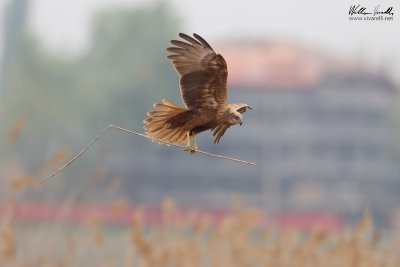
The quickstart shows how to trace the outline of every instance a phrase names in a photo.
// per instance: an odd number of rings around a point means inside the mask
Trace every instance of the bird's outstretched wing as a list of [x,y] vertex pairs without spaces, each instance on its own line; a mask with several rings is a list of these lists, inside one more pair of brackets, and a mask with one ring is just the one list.
[[167,48],[168,52],[176,53],[168,56],[180,76],[180,82],[181,94],[184,102],[189,109],[197,108],[218,109],[226,108],[227,104],[227,65],[224,59],[221,55],[215,53],[212,48],[203,38],[196,34],[193,34],[194,38],[180,32],[179,36],[187,42],[172,39],[171,43],[176,46]]

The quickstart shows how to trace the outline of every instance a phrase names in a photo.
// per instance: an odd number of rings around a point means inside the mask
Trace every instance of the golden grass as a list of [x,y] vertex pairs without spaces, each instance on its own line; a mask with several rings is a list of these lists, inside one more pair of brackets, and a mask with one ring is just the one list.
[[[193,211],[182,212],[173,200],[167,199],[162,204],[162,218],[160,224],[150,225],[145,223],[145,209],[137,208],[132,219],[131,227],[123,227],[118,230],[102,225],[100,217],[92,216],[85,225],[73,227],[74,235],[68,234],[68,230],[60,228],[51,236],[47,230],[39,237],[49,244],[41,249],[32,246],[43,246],[39,239],[33,242],[31,238],[38,238],[36,230],[18,232],[18,228],[9,221],[4,223],[0,230],[0,266],[91,266],[127,266],[150,267],[170,266],[185,267],[247,267],[260,266],[283,267],[307,267],[311,266],[324,267],[400,267],[399,243],[394,239],[382,237],[382,232],[375,231],[369,211],[366,211],[364,217],[351,231],[329,232],[322,230],[307,232],[290,229],[271,229],[260,224],[263,215],[260,211],[242,206],[235,207],[233,212],[217,224],[210,215]],[[118,212],[123,212],[126,202],[121,200],[115,203]],[[39,254],[26,253],[31,249],[35,249]]]
[[8,263],[13,261],[15,259],[17,251],[17,245],[14,228],[12,224],[8,222],[5,222],[3,226],[1,227],[0,232],[0,257],[4,263]]

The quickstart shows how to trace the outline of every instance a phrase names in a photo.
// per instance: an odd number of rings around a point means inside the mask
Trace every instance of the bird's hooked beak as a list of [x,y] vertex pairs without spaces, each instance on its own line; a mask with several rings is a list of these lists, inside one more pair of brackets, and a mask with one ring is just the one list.
[[244,117],[240,114],[239,115],[239,125],[242,126]]
[[[239,125],[242,126],[243,122],[243,118],[241,118]],[[250,109],[250,110],[253,108],[251,107],[247,105],[246,104],[246,108]]]

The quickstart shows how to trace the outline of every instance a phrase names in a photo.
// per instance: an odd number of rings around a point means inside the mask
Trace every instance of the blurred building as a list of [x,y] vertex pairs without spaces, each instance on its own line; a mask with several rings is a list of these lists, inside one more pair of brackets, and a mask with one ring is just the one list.
[[[233,78],[233,88],[238,99],[244,99],[248,102],[257,98],[255,114],[250,116],[258,128],[252,140],[261,140],[264,166],[264,198],[266,205],[280,209],[326,209],[342,211],[358,211],[366,204],[381,210],[389,209],[398,203],[398,193],[400,182],[398,175],[393,114],[396,92],[395,88],[383,74],[371,72],[356,64],[345,64],[304,48],[288,44],[273,44],[265,46],[257,46],[250,49],[257,65],[251,67],[264,71],[257,76],[250,74],[241,78]],[[237,69],[246,64],[246,57],[236,56],[228,50],[227,57],[232,59],[232,77]]]
[[[331,210],[341,212],[361,211],[365,205],[381,210],[389,210],[399,201],[400,182],[393,116],[394,103],[397,93],[395,86],[381,73],[369,70],[361,63],[350,63],[321,51],[315,51],[293,43],[278,42],[268,43],[235,44],[218,49],[228,62],[230,102],[246,102],[255,109],[246,112],[244,127],[231,127],[218,146],[205,145],[211,143],[208,133],[202,135],[204,140],[200,141],[202,149],[257,162],[257,168],[211,158],[193,159],[200,156],[162,150],[157,156],[139,162],[141,173],[136,173],[133,179],[129,178],[128,189],[133,197],[151,202],[170,194],[182,203],[218,206],[228,204],[232,196],[240,194],[249,202],[271,210]],[[169,158],[170,153],[176,153]]]

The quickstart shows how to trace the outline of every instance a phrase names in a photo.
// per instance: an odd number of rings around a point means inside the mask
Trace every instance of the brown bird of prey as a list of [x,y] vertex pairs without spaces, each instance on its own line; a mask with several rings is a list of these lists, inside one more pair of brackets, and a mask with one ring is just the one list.
[[[196,141],[196,134],[208,130],[213,131],[214,141],[216,145],[230,126],[238,124],[242,125],[243,119],[243,114],[250,107],[246,104],[241,103],[237,104],[228,104],[227,97],[227,64],[223,57],[215,52],[209,44],[199,35],[193,34],[194,38],[180,32],[179,36],[187,42],[172,39],[171,44],[175,45],[166,49],[174,54],[168,56],[180,77],[180,89],[182,97],[186,107],[182,107],[164,98],[161,103],[154,103],[155,110],[147,113],[148,118],[144,120],[146,133],[150,137],[155,139],[179,145],[186,141],[184,150],[194,152],[198,151],[198,147]],[[194,140],[194,147],[190,149],[190,141],[192,137]]]

